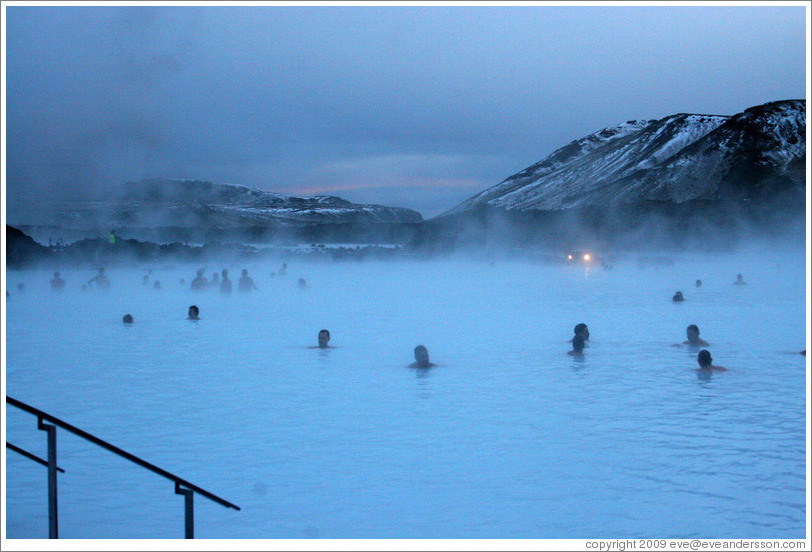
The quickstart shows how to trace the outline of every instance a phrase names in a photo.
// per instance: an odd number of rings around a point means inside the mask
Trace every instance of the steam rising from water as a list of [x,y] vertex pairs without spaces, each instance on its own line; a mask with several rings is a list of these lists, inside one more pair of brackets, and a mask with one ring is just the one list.
[[[241,263],[209,263],[205,275],[227,268],[236,288],[231,295],[188,289],[198,265],[108,268],[113,288],[104,294],[79,289],[96,271],[65,269],[66,291],[49,293],[50,271],[9,271],[7,313],[7,392],[132,451],[243,507],[236,513],[196,500],[199,538],[579,538],[597,535],[628,536],[802,538],[805,524],[805,358],[805,260],[800,246],[784,249],[756,248],[731,254],[632,254],[614,259],[611,270],[595,265],[463,260],[375,263],[290,263],[283,277],[276,262],[244,265],[260,289],[251,295],[236,292]],[[164,538],[181,535],[181,507],[165,484],[66,437],[60,441],[62,531],[65,537],[125,537]],[[41,469],[9,454],[9,537],[44,537]],[[696,378],[696,350],[680,346],[691,323],[697,323],[717,362],[730,370],[708,381]],[[9,440],[36,451],[43,446],[33,420],[8,409]],[[587,322],[592,335],[583,360],[566,356],[574,324]],[[437,367],[423,372],[407,368],[415,345],[424,344]],[[321,328],[331,330],[333,350],[311,349]],[[190,304],[200,306],[201,322],[185,320]],[[141,284],[150,267],[162,290]],[[686,510],[717,512],[712,518],[684,515]],[[685,293],[685,304],[670,302],[677,289]],[[126,312],[136,319],[131,327],[120,322]],[[740,272],[748,286],[731,285]]]

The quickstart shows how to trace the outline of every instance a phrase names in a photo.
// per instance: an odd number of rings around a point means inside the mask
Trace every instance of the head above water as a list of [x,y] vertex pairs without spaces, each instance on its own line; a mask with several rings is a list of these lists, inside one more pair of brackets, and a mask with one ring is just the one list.
[[697,279],[695,284],[697,288],[702,286],[702,281],[699,279]]
[[690,340],[692,335],[696,337],[698,337],[700,332],[698,326],[694,324],[692,324],[686,327],[686,334]]
[[189,307],[188,312],[188,318],[191,319],[198,319],[199,317],[199,308],[195,305],[193,305]]
[[323,329],[318,332],[318,341],[319,347],[327,347],[330,339],[330,333],[327,329]]
[[133,315],[129,314],[125,314],[122,319],[123,324],[132,324],[134,321]]
[[429,354],[426,347],[422,345],[417,345],[414,350],[414,356],[416,361],[418,365],[422,366],[426,366],[430,364],[429,358]]
[[699,352],[697,359],[699,366],[703,368],[711,366],[713,360],[709,351],[704,349]]
[[584,340],[588,340],[590,334],[587,325],[584,323],[578,323],[574,328],[574,334],[582,336]]
[[243,277],[244,276],[247,276],[248,273],[247,269],[243,269],[241,273]]
[[674,295],[672,299],[675,303],[676,302],[684,301],[684,297],[681,291],[677,291]]

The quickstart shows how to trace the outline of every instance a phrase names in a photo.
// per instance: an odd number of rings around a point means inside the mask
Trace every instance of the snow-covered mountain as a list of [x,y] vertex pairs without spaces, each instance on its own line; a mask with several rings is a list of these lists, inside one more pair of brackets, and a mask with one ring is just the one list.
[[792,196],[803,203],[805,190],[806,128],[805,100],[786,100],[754,107],[734,116],[677,114],[658,120],[630,121],[613,128],[605,129],[562,147],[543,160],[474,196],[440,216],[459,215],[476,210],[491,208],[510,211],[552,211],[626,205],[631,206],[654,202],[672,204],[709,201],[766,199],[775,195]]
[[241,186],[218,184],[202,181],[153,179],[127,183],[123,191],[101,198],[63,203],[58,206],[58,218],[63,227],[86,227],[91,224],[112,228],[123,226],[131,228],[165,226],[193,228],[237,228],[251,226],[296,225],[320,223],[380,223],[419,222],[423,220],[419,213],[410,209],[375,205],[360,205],[332,196],[300,197],[288,196]]

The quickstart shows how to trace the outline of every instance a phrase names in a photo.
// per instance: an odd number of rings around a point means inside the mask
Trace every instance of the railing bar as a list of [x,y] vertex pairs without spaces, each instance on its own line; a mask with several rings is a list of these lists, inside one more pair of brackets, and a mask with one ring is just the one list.
[[[8,442],[6,442],[6,447],[11,450],[16,452],[30,459],[47,467],[49,462],[19,447]],[[65,473],[65,470],[59,467],[55,468],[60,472]]]
[[195,491],[205,497],[224,506],[238,510],[239,507],[171,473],[109,443],[66,422],[7,395],[6,403],[33,414],[85,439],[151,471]]

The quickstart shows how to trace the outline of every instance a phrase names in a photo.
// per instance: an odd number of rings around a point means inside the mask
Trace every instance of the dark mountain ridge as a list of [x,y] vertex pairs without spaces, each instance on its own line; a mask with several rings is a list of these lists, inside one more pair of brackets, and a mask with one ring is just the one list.
[[798,230],[805,213],[806,175],[806,100],[786,100],[753,107],[735,116],[678,114],[658,120],[631,121],[569,143],[539,162],[493,186],[429,222],[435,234],[460,243],[466,239],[454,235],[467,235],[474,244],[503,239],[561,244],[587,242],[620,245],[658,240],[675,244],[722,239],[726,242],[749,233],[774,233],[786,229]]
[[252,241],[298,241],[324,237],[328,240],[382,240],[402,226],[417,225],[424,220],[418,212],[406,208],[356,204],[335,196],[295,197],[239,186],[192,180],[149,179],[125,184],[124,189],[87,199],[63,202],[36,211],[10,216],[10,222],[37,239],[46,241],[52,236],[69,240],[105,235],[112,229],[120,236],[161,242]]
[[55,239],[95,238],[115,229],[120,238],[169,243],[250,242],[299,243],[394,243],[432,250],[450,250],[462,245],[509,244],[561,247],[601,244],[607,247],[632,247],[645,244],[673,247],[732,243],[748,235],[803,234],[806,211],[806,100],[785,100],[752,107],[734,116],[681,113],[655,120],[633,120],[575,140],[533,165],[488,188],[440,216],[425,222],[416,211],[377,205],[358,205],[334,196],[294,197],[237,186],[202,181],[154,179],[128,183],[123,191],[87,200],[61,203],[51,210],[42,207],[9,217],[9,222],[42,243]]

